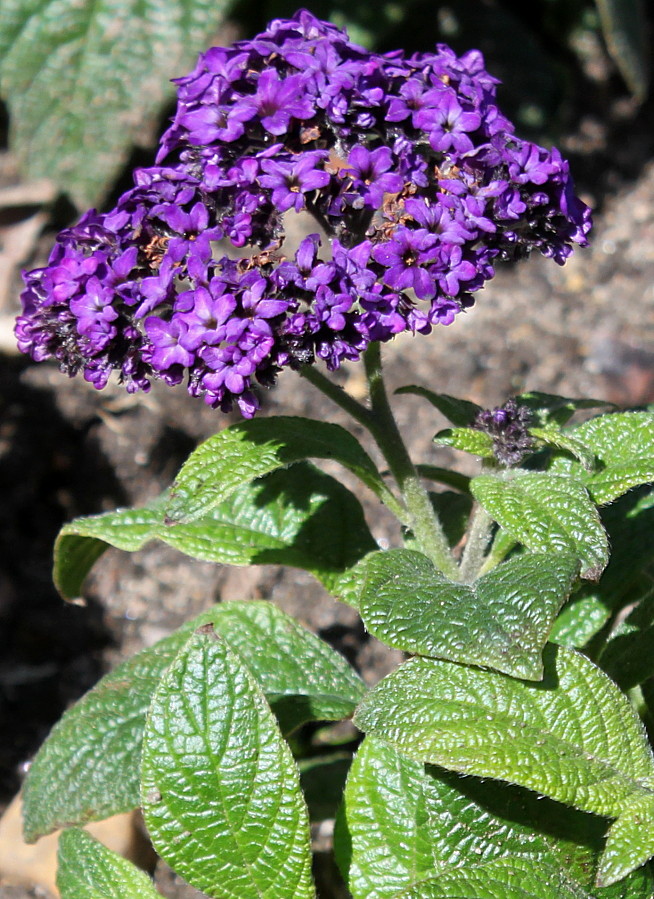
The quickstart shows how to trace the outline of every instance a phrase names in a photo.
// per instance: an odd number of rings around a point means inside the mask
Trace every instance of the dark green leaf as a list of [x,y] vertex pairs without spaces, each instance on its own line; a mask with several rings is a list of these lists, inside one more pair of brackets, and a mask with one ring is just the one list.
[[462,493],[469,493],[469,487],[471,478],[458,472],[427,464],[418,464],[416,468],[420,476],[428,480],[432,480],[452,488]]
[[572,399],[535,391],[529,391],[515,397],[517,403],[526,406],[532,411],[537,423],[543,426],[550,425],[563,425],[579,410],[610,406],[611,404],[603,400],[587,399]]
[[606,505],[634,487],[654,481],[654,414],[647,412],[623,412],[599,416],[567,432],[575,440],[587,447],[597,458],[599,465],[594,471],[588,471],[569,457],[561,456],[554,459],[550,467],[551,471],[568,473],[582,482],[598,505]]
[[371,556],[367,565],[367,575],[360,601],[360,613],[369,632],[390,646],[409,652],[494,668],[516,677],[538,680],[543,676],[541,653],[556,615],[570,592],[578,574],[578,562],[574,556],[563,554],[526,554],[499,565],[471,586],[452,582],[435,569],[429,559],[419,553],[406,550],[392,550]]
[[366,687],[342,656],[269,602],[247,602],[220,603],[160,642],[117,667],[65,713],[35,757],[24,787],[25,836],[29,842],[59,827],[101,819],[139,806],[138,770],[146,711],[162,676],[196,628],[210,622],[247,665],[277,712],[287,733],[308,720],[333,720],[350,715]]
[[641,102],[647,97],[650,75],[651,46],[648,42],[648,23],[645,5],[641,0],[596,0],[605,39],[610,53],[631,92]]
[[184,465],[174,483],[166,512],[170,524],[187,523],[205,515],[238,490],[241,486],[275,470],[308,458],[334,459],[350,470],[379,495],[384,495],[386,489],[374,464],[360,444],[348,431],[336,424],[299,418],[282,416],[273,418],[259,418],[233,425],[207,440],[194,451]]
[[550,644],[544,652],[545,680],[535,684],[448,662],[416,657],[400,667],[366,695],[355,716],[355,724],[365,732],[377,736],[418,761],[434,763],[458,772],[513,782],[571,806],[600,815],[617,817],[635,800],[654,791],[654,761],[642,724],[629,702],[607,676],[580,653]]
[[439,445],[451,447],[474,455],[483,458],[494,458],[493,445],[493,440],[487,433],[471,428],[453,428],[442,430],[435,435],[434,442]]
[[241,660],[209,626],[196,633],[176,659],[161,682],[152,700],[144,736],[142,766],[142,803],[146,825],[156,851],[192,885],[218,899],[313,899],[308,815],[299,784],[299,773],[262,692]]
[[361,505],[354,495],[337,481],[308,463],[298,463],[244,485],[205,516],[189,523],[170,526],[164,523],[168,494],[157,498],[145,507],[80,518],[64,526],[55,545],[54,581],[64,598],[71,599],[80,594],[84,578],[98,557],[110,546],[135,552],[151,540],[161,540],[193,558],[233,565],[264,564],[290,565],[311,571],[329,590],[333,590],[343,573],[377,546],[366,524]]
[[344,787],[351,762],[351,753],[337,752],[330,755],[311,758],[299,763],[301,785],[309,811],[310,821],[316,822],[335,817],[338,808],[340,804]]
[[91,3],[68,0],[4,0],[0,6],[0,89],[10,105],[13,147],[28,179],[49,177],[82,208],[98,202],[126,161],[131,148],[156,123],[163,101],[172,95],[171,78],[183,75],[212,38],[232,4],[223,0],[168,0],[159,12],[143,6],[136,0],[101,0]]
[[426,399],[442,413],[453,424],[458,427],[465,428],[471,424],[481,407],[472,402],[454,397],[447,394],[436,393],[426,388],[414,385],[407,385],[396,390],[395,394],[410,394],[420,396]]
[[83,830],[69,829],[62,833],[59,840],[57,886],[62,899],[161,899],[161,894],[155,890],[149,877],[127,860],[104,846]]
[[471,487],[474,496],[496,521],[515,539],[536,552],[573,552],[581,560],[583,577],[596,581],[607,564],[609,556],[607,538],[596,509],[583,485],[564,475],[552,475],[544,473],[521,473],[510,481],[491,475],[482,475],[472,480]]

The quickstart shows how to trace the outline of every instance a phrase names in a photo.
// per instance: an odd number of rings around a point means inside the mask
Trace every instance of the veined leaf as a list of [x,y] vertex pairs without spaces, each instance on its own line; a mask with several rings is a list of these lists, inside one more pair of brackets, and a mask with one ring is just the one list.
[[606,675],[580,653],[549,644],[544,653],[545,679],[537,685],[494,673],[425,658],[414,658],[400,667],[368,693],[355,714],[355,724],[365,732],[377,736],[418,761],[430,762],[456,771],[518,784],[581,810],[616,818],[639,797],[654,795],[654,762],[644,729],[630,703]]
[[359,605],[360,613],[368,631],[390,646],[409,652],[494,668],[517,677],[538,680],[543,676],[541,653],[557,613],[569,595],[578,573],[578,561],[573,555],[561,553],[528,553],[500,564],[471,586],[451,581],[435,569],[429,559],[419,553],[406,550],[392,550],[372,555],[366,564],[366,578]]
[[592,419],[566,432],[575,440],[583,445],[596,456],[600,467],[591,472],[568,457],[559,456],[552,461],[550,471],[568,473],[583,483],[596,503],[602,505],[608,504],[635,486],[654,482],[654,414],[644,411],[605,414]]
[[367,553],[378,547],[368,529],[359,500],[335,479],[321,472],[309,463],[302,462],[242,485],[230,496],[201,518],[171,527],[164,522],[168,494],[164,494],[142,508],[123,510],[77,519],[63,527],[56,542],[54,557],[54,581],[64,598],[70,599],[80,595],[84,579],[99,556],[110,546],[134,552],[153,540],[159,540],[194,558],[225,564],[280,564],[302,568],[312,572],[329,590],[333,589],[342,575]]
[[275,470],[308,458],[333,459],[352,471],[378,495],[383,496],[387,490],[373,462],[358,441],[346,429],[334,424],[301,418],[280,416],[272,418],[257,418],[228,427],[199,446],[186,461],[174,483],[166,512],[170,524],[190,522],[208,513],[243,485]]
[[[528,882],[520,873],[531,868],[536,899],[573,895],[589,899],[603,843],[604,822],[600,818],[569,809],[525,790],[496,782],[463,777],[417,762],[382,741],[367,736],[353,761],[336,825],[335,855],[354,899],[394,899],[406,896],[444,896],[438,890],[456,882],[463,890],[455,896],[481,896],[465,881],[469,871],[475,871],[476,886],[486,877],[500,883],[492,899],[505,899],[511,888],[526,890]],[[654,882],[649,872],[636,872],[620,885],[624,890],[601,892],[608,899],[620,896],[649,899]],[[498,875],[502,861],[517,875],[507,881]],[[552,886],[562,892],[547,892]]]
[[24,788],[25,839],[32,841],[56,828],[98,820],[139,806],[139,766],[146,712],[160,680],[195,629],[210,622],[241,657],[273,705],[287,733],[307,720],[336,720],[350,715],[366,688],[345,659],[271,603],[250,601],[221,603],[185,625],[180,630],[117,667],[65,713],[39,751],[31,767]]
[[557,552],[576,553],[582,564],[581,576],[596,581],[605,567],[609,557],[607,537],[596,509],[583,485],[567,476],[527,472],[508,480],[491,475],[482,475],[472,480],[471,489],[474,496],[505,531],[534,552]]
[[455,427],[440,431],[433,438],[435,443],[442,446],[448,446],[477,456],[481,458],[494,458],[492,437],[487,433],[467,427]]
[[73,828],[64,831],[59,838],[57,884],[62,899],[161,899],[161,894],[155,890],[149,877],[130,862],[116,853],[108,849],[85,831]]
[[605,848],[597,875],[597,885],[602,887],[618,882],[627,874],[647,862],[654,854],[654,795],[639,796],[626,807],[620,816],[609,829]]
[[0,5],[0,88],[11,110],[13,148],[27,178],[50,178],[82,208],[98,203],[126,160],[132,145],[155,123],[163,102],[173,94],[170,79],[184,74],[215,33],[232,4],[223,0],[169,0],[159,9],[142,5],[135,0],[100,0],[90,3],[67,0],[4,0]]
[[298,769],[259,687],[237,655],[208,626],[195,633],[159,685],[149,710],[143,746],[142,773],[142,802],[145,821],[155,849],[187,882],[217,899],[313,899],[308,812],[300,790]]

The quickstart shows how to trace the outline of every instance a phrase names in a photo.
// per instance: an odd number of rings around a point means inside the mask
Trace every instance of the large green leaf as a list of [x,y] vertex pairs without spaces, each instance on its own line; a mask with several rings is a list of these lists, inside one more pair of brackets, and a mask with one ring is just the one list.
[[207,626],[193,636],[158,686],[149,711],[144,738],[142,766],[142,802],[145,822],[156,851],[191,884],[216,899],[308,899],[315,895],[311,878],[311,858],[308,814],[300,789],[298,768],[259,687],[237,655]]
[[409,652],[494,668],[517,677],[538,680],[543,676],[541,653],[557,613],[569,595],[578,573],[578,562],[573,555],[562,553],[524,554],[501,564],[470,586],[451,581],[434,568],[429,559],[419,553],[406,550],[394,550],[371,555],[366,566],[366,579],[360,599],[359,610],[366,627],[375,636],[390,646]]
[[0,88],[9,105],[13,131],[13,148],[28,178],[51,177],[81,208],[98,203],[126,160],[132,145],[155,123],[164,100],[172,95],[170,79],[184,74],[215,33],[232,4],[223,0],[169,0],[160,6],[129,0],[97,0],[91,3],[72,0],[4,0],[0,5]]
[[509,480],[488,474],[472,479],[471,486],[472,494],[510,536],[535,552],[574,552],[582,563],[582,576],[596,581],[607,564],[609,555],[607,538],[596,508],[582,484],[566,475],[524,472]]
[[62,899],[161,899],[161,894],[155,890],[149,877],[130,862],[108,849],[85,831],[73,828],[63,832],[59,839],[57,885]]
[[246,663],[273,706],[286,733],[308,720],[333,720],[350,715],[365,690],[364,684],[345,660],[321,640],[269,602],[248,602],[221,603],[187,624],[183,628],[117,667],[64,714],[34,759],[24,787],[25,835],[29,842],[57,828],[104,818],[139,806],[139,765],[146,711],[163,675],[196,628],[210,622]]
[[54,580],[62,595],[70,599],[79,595],[84,578],[98,557],[110,546],[134,552],[153,540],[161,540],[193,558],[233,565],[264,564],[283,564],[310,570],[329,590],[333,590],[340,577],[363,556],[377,546],[366,524],[361,505],[353,494],[333,478],[321,472],[309,463],[297,463],[288,469],[282,469],[244,485],[203,517],[188,523],[169,526],[164,521],[168,494],[161,495],[143,508],[123,510],[77,519],[63,527],[55,544],[54,563]]
[[577,652],[549,644],[544,653],[545,677],[542,683],[535,684],[448,662],[416,657],[400,667],[367,694],[356,712],[355,723],[365,732],[378,736],[418,761],[431,762],[455,771],[503,780],[526,787],[568,805],[600,815],[616,817],[639,797],[654,794],[654,761],[642,724],[626,697],[593,663]]
[[585,485],[593,499],[599,506],[613,501],[631,488],[654,481],[654,413],[643,411],[635,412],[611,413],[594,418],[567,432],[572,438],[593,453],[598,461],[598,468],[590,471],[568,456],[560,456],[554,459],[550,467],[551,471],[570,473]]
[[296,417],[257,418],[228,427],[199,446],[186,461],[174,483],[166,511],[170,524],[187,523],[205,515],[245,484],[270,472],[308,458],[333,459],[348,468],[380,496],[386,495],[387,490],[372,460],[354,437],[339,425]]
[[[335,855],[354,899],[394,899],[398,896],[441,896],[437,889],[452,881],[464,887],[467,874],[473,869],[479,878],[497,877],[496,863],[504,860],[511,870],[522,871],[525,862],[535,875],[536,898],[565,895],[589,897],[602,847],[603,821],[594,816],[571,810],[527,791],[495,782],[461,777],[421,763],[395,751],[392,746],[369,736],[365,738],[352,764],[335,833]],[[625,883],[629,891],[610,889],[600,894],[607,899],[624,895],[649,899],[654,883],[648,871],[634,873]],[[494,899],[512,895],[506,888],[527,888],[523,877],[514,877],[494,894]],[[478,896],[478,892],[463,892],[453,895]],[[549,883],[563,892],[551,893]]]

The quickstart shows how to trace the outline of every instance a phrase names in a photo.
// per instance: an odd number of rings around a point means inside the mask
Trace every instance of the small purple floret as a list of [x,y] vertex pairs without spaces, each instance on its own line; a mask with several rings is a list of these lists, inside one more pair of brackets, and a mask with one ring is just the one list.
[[[522,258],[535,250],[563,265],[575,245],[586,245],[591,213],[575,195],[567,164],[558,153],[519,139],[495,103],[496,80],[485,71],[482,55],[474,50],[459,57],[444,44],[425,54],[372,53],[350,42],[346,33],[302,10],[289,20],[276,20],[256,38],[202,53],[193,72],[177,80],[179,107],[160,144],[155,166],[134,172],[134,184],[108,213],[89,212],[59,236],[46,267],[26,273],[22,314],[15,325],[19,348],[36,360],[54,359],[69,376],[79,373],[100,389],[115,371],[128,391],[147,390],[153,377],[172,385],[187,380],[189,393],[226,412],[235,404],[247,418],[259,408],[255,385],[272,386],[279,371],[323,360],[331,370],[359,357],[372,341],[386,341],[402,331],[427,333],[437,324],[449,324],[473,303],[473,294],[493,277],[495,260]],[[287,231],[297,213],[314,216],[316,230],[292,249]],[[516,423],[503,425],[499,410],[491,426],[507,435]]]

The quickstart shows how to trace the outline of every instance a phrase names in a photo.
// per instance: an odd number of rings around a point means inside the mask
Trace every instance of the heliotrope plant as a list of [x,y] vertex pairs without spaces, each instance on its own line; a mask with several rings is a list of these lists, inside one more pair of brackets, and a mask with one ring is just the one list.
[[[538,251],[560,262],[587,239],[591,219],[559,154],[519,139],[495,103],[495,83],[476,50],[459,57],[443,45],[431,54],[369,53],[333,26],[303,11],[249,41],[202,54],[193,73],[178,80],[179,104],[153,167],[136,171],[134,185],[108,213],[90,212],[59,237],[47,266],[28,273],[17,331],[20,348],[102,388],[113,371],[131,392],[159,377],[226,411],[236,403],[247,420],[223,430],[192,453],[169,491],[144,507],[79,519],[63,528],[55,551],[55,580],[64,598],[80,596],[86,574],[109,545],[133,551],[156,538],[193,557],[225,564],[277,563],[305,568],[341,600],[357,608],[368,631],[411,657],[371,690],[332,648],[267,602],[223,602],[115,670],[64,715],[33,762],[24,788],[26,838],[140,807],[156,851],[189,882],[215,899],[309,899],[314,896],[309,823],[335,816],[336,858],[353,899],[589,899],[650,899],[654,892],[654,760],[644,725],[654,693],[652,578],[654,415],[648,410],[602,413],[579,423],[573,416],[603,404],[530,392],[491,410],[410,384],[398,392],[420,394],[453,423],[435,441],[481,458],[482,473],[474,478],[411,460],[394,419],[382,377],[380,344],[405,330],[422,333],[454,320],[493,273],[494,262]],[[158,896],[145,875],[74,827],[61,837],[59,886],[64,899]],[[282,416],[258,419],[256,384],[270,386],[283,368],[295,369],[367,430],[386,461],[383,475],[353,434],[336,424]],[[398,517],[405,545],[380,551],[354,494],[307,460],[335,459],[357,476]],[[369,390],[367,404],[349,395],[319,369],[362,358]],[[313,740],[317,725],[352,717],[356,726],[340,746],[335,735]],[[312,215],[315,228],[292,247],[293,215]]]

